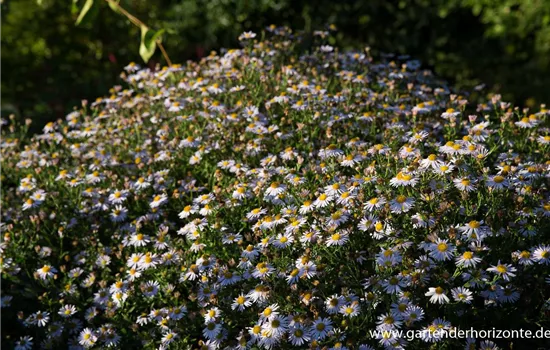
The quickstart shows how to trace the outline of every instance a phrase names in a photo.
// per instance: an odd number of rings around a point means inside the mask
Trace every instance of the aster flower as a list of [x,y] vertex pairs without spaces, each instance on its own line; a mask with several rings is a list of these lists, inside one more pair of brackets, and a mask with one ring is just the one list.
[[304,326],[300,324],[296,324],[289,328],[289,342],[294,346],[301,346],[310,341],[311,339],[310,331]]
[[467,177],[461,177],[463,178],[458,178],[453,180],[455,187],[461,191],[470,192],[474,190],[475,186],[474,187],[475,182],[469,178]]
[[404,196],[405,195],[399,195],[394,199],[390,201],[390,208],[393,214],[394,213],[404,213],[409,211],[414,205],[415,201],[413,198]]
[[430,249],[430,256],[439,261],[450,260],[453,256],[454,251],[455,249],[454,245],[450,244],[447,240],[442,240],[438,238],[435,242],[431,244]]
[[331,246],[339,246],[343,245],[347,242],[349,241],[349,237],[348,233],[344,231],[339,231],[341,232],[336,232],[329,235],[331,236],[327,237],[326,242],[325,244],[330,247]]
[[383,207],[386,202],[385,198],[383,197],[373,197],[365,203],[365,209],[369,211],[372,211],[379,208]]
[[464,303],[469,304],[470,304],[473,299],[471,291],[468,289],[463,287],[459,287],[451,290],[451,293],[455,301]]
[[455,257],[456,265],[460,267],[464,267],[468,268],[471,267],[475,268],[476,265],[482,261],[481,258],[476,257],[473,252],[469,251],[466,251],[459,256]]
[[28,336],[24,336],[19,339],[19,340],[15,342],[15,346],[14,349],[17,350],[28,350],[32,349],[33,345],[33,337]]
[[334,198],[330,196],[325,193],[323,193],[314,201],[313,205],[318,208],[323,208],[327,206],[333,199]]
[[399,172],[396,176],[390,180],[390,184],[394,187],[410,186],[413,187],[418,183],[419,179],[410,174]]
[[59,311],[58,314],[65,318],[66,318],[70,317],[76,313],[76,307],[73,305],[67,304],[63,306],[62,306]]
[[52,277],[57,273],[57,269],[56,269],[50,265],[44,265],[44,266],[36,271],[39,277],[43,280],[45,280]]
[[360,312],[360,308],[358,304],[356,303],[352,303],[350,304],[341,306],[339,310],[339,313],[346,317],[352,318],[358,316]]
[[515,274],[512,272],[516,272],[516,268],[514,267],[510,264],[501,264],[500,259],[496,266],[495,265],[491,265],[491,267],[487,269],[488,272],[492,272],[500,276],[505,280],[508,281],[511,277],[515,277]]
[[93,347],[96,343],[98,339],[98,338],[93,330],[89,328],[85,328],[81,333],[80,331],[79,340],[79,344],[85,347],[85,348],[89,348]]
[[313,321],[313,322],[309,329],[312,339],[314,339],[320,341],[326,338],[328,335],[333,329],[333,325],[331,320],[327,318],[318,318]]
[[534,249],[533,254],[533,260],[534,260],[540,264],[544,264],[546,265],[550,264],[550,246],[542,245],[541,245]]
[[434,154],[430,154],[427,158],[423,159],[420,163],[420,167],[423,169],[431,168],[434,169],[439,169],[443,164],[443,162],[436,157],[438,156]]
[[168,200],[167,196],[164,194],[160,194],[162,195],[157,195],[153,197],[152,201],[150,203],[150,207],[154,209],[155,208],[157,208],[166,203]]
[[436,304],[434,303],[444,304],[449,302],[450,300],[446,294],[444,289],[440,287],[430,287],[429,290],[425,295],[430,297],[430,302]]
[[231,306],[232,310],[237,310],[241,312],[251,305],[251,302],[246,295],[241,294],[236,298],[235,298]]
[[489,177],[486,182],[486,185],[490,188],[494,190],[499,190],[506,189],[509,185],[509,183],[507,179],[501,175],[496,175]]

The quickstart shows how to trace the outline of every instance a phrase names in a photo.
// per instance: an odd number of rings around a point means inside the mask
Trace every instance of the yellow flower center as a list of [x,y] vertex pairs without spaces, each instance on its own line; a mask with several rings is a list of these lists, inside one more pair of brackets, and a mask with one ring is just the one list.
[[480,227],[480,222],[474,220],[469,222],[469,226],[474,229],[476,229]]
[[448,245],[447,244],[442,242],[443,243],[439,243],[437,246],[438,251],[442,252],[446,252],[448,248]]

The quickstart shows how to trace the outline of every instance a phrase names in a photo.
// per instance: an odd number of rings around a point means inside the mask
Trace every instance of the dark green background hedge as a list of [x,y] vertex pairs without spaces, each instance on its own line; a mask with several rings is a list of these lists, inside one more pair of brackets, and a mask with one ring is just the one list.
[[[179,63],[208,54],[210,50],[238,45],[236,37],[245,30],[260,31],[270,24],[285,25],[308,31],[325,28],[330,22],[338,28],[333,39],[341,47],[370,46],[375,56],[381,53],[409,54],[457,87],[470,88],[484,82],[487,86],[486,91],[499,92],[507,100],[526,105],[550,101],[550,0],[400,0],[337,1],[327,0],[310,1],[298,0],[188,0],[172,1],[122,0],[121,5],[154,29],[165,28],[168,32],[163,41],[172,60]],[[138,62],[139,30],[123,17],[115,13],[101,0],[98,17],[84,27],[75,27],[74,22],[84,1],[34,0],[3,0],[2,7],[2,114],[14,113],[23,118],[33,118],[36,128],[50,120],[62,117],[83,99],[91,99],[108,94],[108,89],[119,82],[118,75],[124,65],[131,61]],[[165,63],[158,51],[149,64]]]

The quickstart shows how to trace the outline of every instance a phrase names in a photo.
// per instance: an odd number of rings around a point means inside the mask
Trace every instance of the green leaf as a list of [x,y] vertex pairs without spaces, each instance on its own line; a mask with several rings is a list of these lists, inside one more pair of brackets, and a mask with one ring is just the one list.
[[118,4],[120,4],[120,0],[113,0],[111,1],[107,1],[107,2],[109,6],[113,11],[117,13],[119,12],[118,8]]
[[77,4],[78,0],[72,0],[71,7],[71,13],[72,15],[76,15],[79,11]]
[[156,42],[158,38],[159,40],[161,36],[164,32],[164,29],[156,31],[152,30],[143,24],[141,27],[141,42],[139,50],[140,55],[146,64],[147,63],[156,50]]
[[78,27],[82,22],[83,24],[88,23],[95,14],[97,12],[96,3],[92,0],[87,0],[82,8],[80,13],[75,23]]

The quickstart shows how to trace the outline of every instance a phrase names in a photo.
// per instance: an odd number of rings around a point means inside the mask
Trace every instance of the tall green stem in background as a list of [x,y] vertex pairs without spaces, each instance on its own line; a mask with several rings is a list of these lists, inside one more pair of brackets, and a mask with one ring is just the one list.
[[[112,10],[125,16],[135,25],[141,29],[141,41],[139,51],[141,58],[147,63],[155,51],[157,46],[161,49],[162,54],[168,65],[172,65],[171,61],[165,49],[162,44],[162,34],[164,34],[164,29],[162,29],[155,31],[151,29],[140,20],[131,14],[119,5],[119,2],[112,0],[105,0]],[[79,25],[90,20],[97,9],[97,3],[93,0],[86,0],[76,21],[76,25]]]

